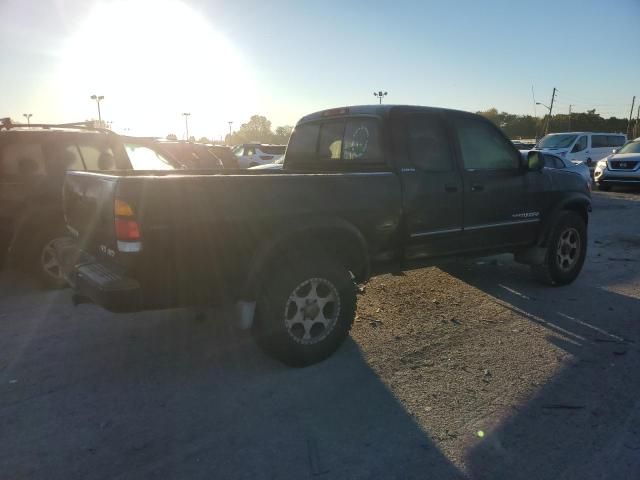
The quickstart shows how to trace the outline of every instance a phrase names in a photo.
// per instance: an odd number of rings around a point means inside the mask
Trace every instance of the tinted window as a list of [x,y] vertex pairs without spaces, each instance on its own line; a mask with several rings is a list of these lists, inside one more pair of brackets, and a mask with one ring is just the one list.
[[378,123],[375,119],[369,118],[352,118],[347,121],[344,136],[343,160],[347,161],[370,162],[381,162],[383,158],[378,129]]
[[173,170],[174,168],[167,159],[151,149],[143,146],[131,144],[125,144],[125,148],[130,160],[133,170]]
[[575,153],[575,152],[579,152],[585,150],[587,147],[587,137],[585,136],[581,136],[578,140],[574,146],[571,151]]
[[609,147],[608,137],[605,135],[593,135],[592,138],[592,148],[602,148]]
[[247,146],[249,147],[245,147],[244,155],[247,156],[251,156],[255,155],[255,147],[253,146]]
[[625,142],[625,138],[621,136],[617,135],[613,136],[608,136],[608,143],[610,147],[615,147],[622,146]]
[[112,149],[108,147],[106,148],[99,148],[94,145],[77,145],[84,161],[87,170],[93,170],[97,171],[112,170],[116,169],[115,158]]
[[440,172],[452,170],[453,163],[451,150],[445,129],[441,121],[437,118],[432,116],[417,115],[408,117],[407,133],[408,139],[408,149],[410,161],[417,167],[425,171]]
[[317,143],[320,129],[320,125],[317,123],[312,124],[305,124],[297,126],[293,132],[288,146],[286,152],[287,159],[304,160],[312,160],[315,156]]
[[53,152],[50,160],[50,170],[54,171],[55,170],[63,171],[70,170],[84,170],[84,164],[79,152],[77,145],[67,145],[66,147],[60,148],[56,151]]
[[455,121],[458,138],[464,163],[466,169],[492,170],[503,169],[515,169],[519,167],[519,155],[510,142],[492,125],[487,121],[473,117],[458,117]]
[[42,145],[38,143],[14,143],[4,146],[1,152],[0,165],[0,174],[5,175],[19,175],[24,176],[41,175],[45,174],[45,166]]
[[243,146],[239,146],[233,149],[233,154],[237,156],[243,156],[244,147]]
[[275,145],[270,145],[268,146],[264,145],[260,147],[261,151],[266,154],[277,155],[281,155],[285,154],[286,146]]
[[321,160],[325,159],[338,160],[341,158],[343,137],[344,133],[344,121],[333,121],[322,124],[320,132],[320,139],[318,145],[318,158]]

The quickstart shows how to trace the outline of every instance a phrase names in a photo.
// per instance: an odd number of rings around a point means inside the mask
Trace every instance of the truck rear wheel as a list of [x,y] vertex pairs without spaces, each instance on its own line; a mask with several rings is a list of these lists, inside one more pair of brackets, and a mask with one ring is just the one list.
[[572,211],[565,211],[560,216],[548,239],[547,250],[544,263],[532,266],[532,270],[536,278],[547,285],[565,285],[573,282],[580,272],[585,261],[587,246],[587,231],[585,223],[580,215]]
[[299,256],[286,256],[265,278],[262,290],[258,297],[254,330],[259,345],[270,354],[289,366],[307,366],[318,362],[328,357],[338,349],[348,335],[354,320],[356,307],[356,288],[348,270],[338,262],[330,258],[306,258]]

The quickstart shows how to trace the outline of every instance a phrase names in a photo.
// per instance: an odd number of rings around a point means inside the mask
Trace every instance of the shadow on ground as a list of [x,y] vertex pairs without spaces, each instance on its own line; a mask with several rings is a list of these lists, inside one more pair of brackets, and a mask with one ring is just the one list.
[[[587,269],[571,287],[549,288],[533,284],[527,268],[499,258],[492,261],[474,261],[453,263],[442,266],[443,270],[489,295],[506,308],[548,329],[548,341],[570,354],[557,375],[543,386],[525,405],[512,405],[510,418],[496,426],[467,456],[468,473],[474,478],[509,479],[640,478],[640,379],[639,372],[640,318],[640,299],[610,291],[596,273]],[[634,268],[625,269],[618,266],[620,279],[638,282],[638,270]],[[640,260],[637,250],[633,261]]]
[[[32,291],[3,301],[0,329],[0,456],[3,478],[90,479],[139,478],[346,478],[426,478],[453,479],[462,477],[366,364],[356,344],[350,340],[333,358],[307,369],[289,369],[260,353],[247,333],[240,332],[215,318],[198,319],[184,310],[115,316],[86,305],[70,310],[66,291],[44,293]],[[224,316],[226,312],[216,311],[212,316]]]

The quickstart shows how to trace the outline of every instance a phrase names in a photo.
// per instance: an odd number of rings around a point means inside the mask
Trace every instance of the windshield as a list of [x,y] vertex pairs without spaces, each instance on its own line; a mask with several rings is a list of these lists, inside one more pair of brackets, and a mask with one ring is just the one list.
[[548,135],[541,139],[538,145],[538,148],[567,148],[571,146],[574,142],[577,136],[572,134],[556,134],[552,135]]
[[617,153],[620,154],[639,154],[640,152],[640,141],[631,141],[633,142],[629,142],[621,148],[620,149]]

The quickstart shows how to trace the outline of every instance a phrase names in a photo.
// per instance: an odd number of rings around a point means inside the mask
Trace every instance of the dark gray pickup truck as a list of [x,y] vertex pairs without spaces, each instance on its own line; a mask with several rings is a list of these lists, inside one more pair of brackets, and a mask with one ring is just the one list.
[[378,105],[332,109],[302,117],[291,136],[282,170],[199,172],[68,172],[64,188],[64,212],[74,242],[57,246],[67,277],[79,299],[94,302],[114,312],[238,302],[263,348],[290,365],[307,365],[329,356],[343,342],[353,324],[357,285],[378,272],[422,266],[432,258],[448,255],[513,252],[517,261],[530,264],[537,277],[550,284],[561,285],[575,280],[585,260],[590,191],[581,176],[572,172],[543,169],[543,153],[532,151],[525,160],[498,128],[480,116],[458,111],[423,107]]

